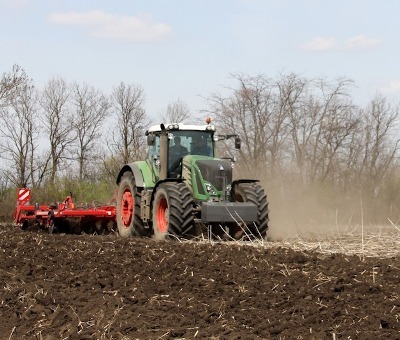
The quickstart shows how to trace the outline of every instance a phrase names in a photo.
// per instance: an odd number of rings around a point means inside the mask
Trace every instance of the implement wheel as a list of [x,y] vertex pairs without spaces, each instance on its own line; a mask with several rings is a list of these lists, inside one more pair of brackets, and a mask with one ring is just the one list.
[[117,196],[117,224],[119,235],[123,237],[136,236],[140,237],[146,235],[146,231],[140,215],[140,206],[141,196],[136,186],[133,174],[129,171],[124,173],[119,184]]
[[249,236],[260,239],[265,239],[268,228],[269,216],[269,207],[266,195],[263,188],[259,184],[255,183],[242,183],[235,185],[232,189],[232,200],[236,202],[249,202],[254,203],[257,207],[257,222],[247,224],[247,228],[246,233],[250,234]]
[[193,202],[192,195],[184,183],[179,183],[174,182],[170,183],[164,183],[159,186],[156,191],[152,209],[152,218],[154,238],[160,240],[170,238],[190,237],[195,228],[194,227]]

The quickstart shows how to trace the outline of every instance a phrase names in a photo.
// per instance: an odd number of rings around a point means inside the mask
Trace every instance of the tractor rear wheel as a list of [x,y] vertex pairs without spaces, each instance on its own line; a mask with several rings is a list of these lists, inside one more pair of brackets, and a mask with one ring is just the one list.
[[152,218],[154,237],[155,238],[160,240],[168,238],[173,238],[190,237],[195,228],[194,227],[193,201],[191,193],[184,183],[179,183],[173,182],[171,183],[164,183],[159,186],[156,191],[153,203],[152,212]]
[[246,233],[250,233],[250,236],[260,239],[265,239],[268,228],[269,216],[269,207],[266,195],[263,188],[259,184],[255,183],[241,183],[236,185],[232,189],[232,197],[233,201],[240,202],[249,202],[254,203],[257,207],[257,220],[255,223],[251,223],[247,224],[247,229]]
[[146,235],[146,231],[140,213],[140,209],[141,195],[138,191],[133,174],[129,171],[124,173],[119,184],[117,196],[117,212],[116,214],[118,231],[120,236],[124,237],[135,236],[141,237]]

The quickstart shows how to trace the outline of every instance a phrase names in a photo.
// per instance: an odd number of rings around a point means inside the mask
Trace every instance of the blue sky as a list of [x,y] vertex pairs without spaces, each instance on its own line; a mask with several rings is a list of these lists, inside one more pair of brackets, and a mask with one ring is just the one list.
[[326,77],[331,80],[342,76],[353,79],[358,87],[352,91],[355,102],[362,106],[378,92],[397,103],[400,93],[400,19],[400,1],[394,0],[157,0],[0,0],[0,72],[9,71],[15,62],[23,67],[39,88],[53,76],[61,76],[68,81],[85,82],[109,93],[121,81],[143,86],[146,94],[146,111],[153,119],[163,112],[170,102],[180,99],[187,103],[194,114],[206,107],[204,97],[235,84],[230,75],[234,73],[275,77],[282,72],[293,72],[309,77]]

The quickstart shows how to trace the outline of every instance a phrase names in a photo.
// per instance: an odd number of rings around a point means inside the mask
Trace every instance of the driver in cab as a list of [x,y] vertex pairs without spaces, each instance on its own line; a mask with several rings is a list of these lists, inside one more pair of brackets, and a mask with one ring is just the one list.
[[208,156],[212,156],[212,151],[210,147],[208,146],[207,141],[204,137],[200,136],[195,136],[193,139],[192,150],[191,154]]
[[174,172],[176,170],[177,166],[176,162],[177,162],[189,153],[185,146],[181,145],[181,137],[177,136],[174,139],[174,145],[172,145],[169,149],[169,157],[168,155],[169,161],[169,170],[170,172]]

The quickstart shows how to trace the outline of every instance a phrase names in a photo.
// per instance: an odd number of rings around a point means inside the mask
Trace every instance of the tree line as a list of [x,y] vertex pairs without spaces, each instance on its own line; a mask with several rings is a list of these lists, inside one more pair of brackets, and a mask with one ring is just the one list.
[[[365,212],[355,207],[362,206],[371,220],[397,213],[400,181],[398,163],[399,135],[399,106],[378,93],[364,108],[355,104],[351,94],[355,82],[347,78],[329,79],[311,79],[295,73],[286,73],[271,77],[260,75],[232,74],[234,86],[210,94],[205,99],[204,112],[212,117],[220,132],[241,135],[242,147],[235,155],[230,144],[219,147],[220,155],[236,156],[235,173],[237,177],[259,178],[270,194],[270,200],[283,209],[295,211],[311,201],[319,202],[313,214],[327,215],[342,208],[349,217],[355,210]],[[57,185],[67,187],[66,183],[90,183],[93,194],[104,182],[114,186],[115,177],[122,164],[145,157],[147,148],[144,132],[152,122],[145,108],[145,90],[140,85],[121,83],[113,88],[111,94],[106,94],[87,84],[68,83],[61,77],[51,78],[42,89],[37,89],[22,67],[15,65],[11,70],[3,73],[0,82],[0,136],[1,172],[0,192],[4,196],[12,188],[26,185],[44,191]],[[189,122],[197,119],[190,112],[188,105],[182,99],[170,103],[156,123],[168,121]]]
[[228,91],[228,96],[216,92],[207,99],[218,118],[219,125],[229,133],[240,132],[243,142],[243,147],[239,155],[241,165],[238,171],[243,175],[248,174],[252,177],[263,178],[266,185],[274,195],[276,201],[285,211],[281,214],[290,214],[295,209],[310,209],[314,210],[305,214],[314,218],[320,214],[322,219],[341,210],[350,220],[353,214],[359,218],[363,215],[368,221],[381,222],[389,216],[396,219],[399,214],[399,132],[399,105],[390,103],[384,96],[378,94],[364,107],[360,107],[355,104],[351,94],[355,82],[346,78],[330,79],[309,79],[297,74],[281,74],[275,78],[235,74],[236,86]]

